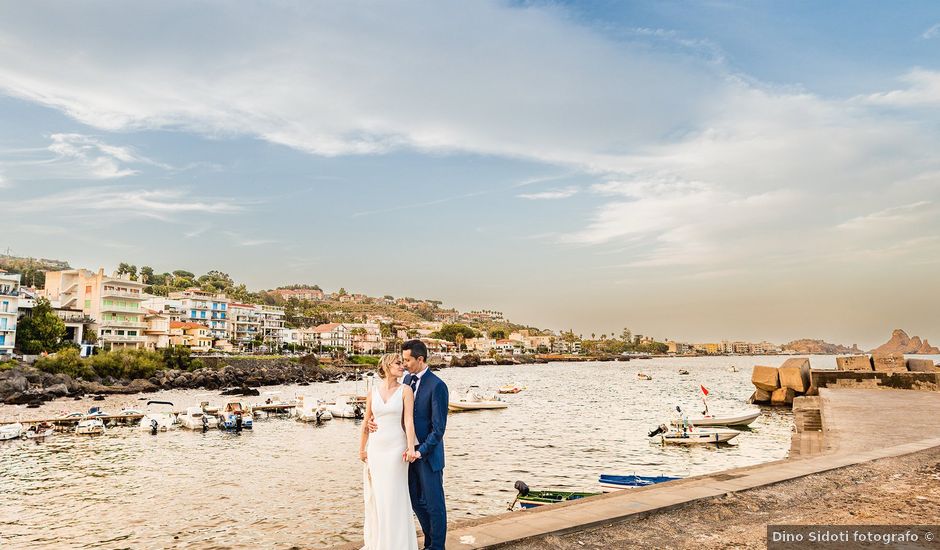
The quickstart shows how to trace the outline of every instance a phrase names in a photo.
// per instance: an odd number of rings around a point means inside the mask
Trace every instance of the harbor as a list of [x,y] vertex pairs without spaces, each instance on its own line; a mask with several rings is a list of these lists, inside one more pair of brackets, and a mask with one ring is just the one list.
[[[358,542],[361,536],[361,464],[356,456],[360,420],[335,418],[318,426],[275,415],[256,417],[253,430],[242,432],[172,430],[154,435],[132,427],[115,427],[102,436],[88,437],[58,433],[43,444],[17,440],[0,444],[0,472],[10,489],[3,519],[12,527],[0,534],[4,547],[54,548],[56,543],[94,546],[121,536],[127,546],[192,547],[219,545],[240,548],[297,546],[319,548]],[[653,359],[641,362],[654,381],[637,381],[639,366],[631,362],[489,366],[438,371],[456,399],[472,385],[494,391],[503,386],[523,388],[520,392],[499,395],[508,408],[451,413],[448,423],[445,480],[451,521],[478,521],[504,513],[516,495],[513,483],[522,479],[532,487],[600,493],[599,474],[646,472],[692,476],[784,458],[788,452],[793,421],[789,409],[761,407],[763,414],[730,445],[697,447],[665,446],[650,443],[647,433],[670,418],[676,403],[700,413],[702,383],[710,389],[709,407],[717,411],[751,407],[744,402],[752,390],[749,369],[729,373],[729,358]],[[228,401],[288,400],[298,394],[323,400],[356,392],[356,382],[260,387],[260,397],[222,397],[218,391],[172,390],[148,394],[106,396],[106,400],[55,400],[37,409],[0,406],[2,420],[52,418],[98,406],[106,412],[142,406],[150,399],[172,402],[180,412],[205,400],[220,407]],[[95,508],[95,522],[87,523],[75,509]],[[236,502],[242,522],[231,523],[232,507]],[[154,502],[167,503],[167,510],[150,505]],[[742,367],[747,359],[734,357],[735,364]],[[690,371],[690,376],[678,375],[680,367]]]

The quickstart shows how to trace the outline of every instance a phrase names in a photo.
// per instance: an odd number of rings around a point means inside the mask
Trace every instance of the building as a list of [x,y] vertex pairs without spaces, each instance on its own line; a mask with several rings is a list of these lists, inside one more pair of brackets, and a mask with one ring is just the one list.
[[467,351],[486,353],[495,348],[497,340],[488,338],[470,338],[463,341]]
[[213,340],[210,329],[205,325],[199,323],[183,322],[170,322],[169,338],[171,345],[188,347],[194,352],[208,352],[212,350]]
[[313,332],[316,344],[319,347],[341,348],[348,351],[353,349],[353,337],[349,328],[345,325],[341,323],[326,323],[313,328]]
[[231,337],[230,332],[228,309],[231,300],[224,295],[205,291],[195,288],[169,294],[170,299],[179,300],[183,314],[181,320],[182,322],[199,323],[208,327],[212,338],[216,340],[227,340]]
[[163,296],[151,296],[143,301],[141,305],[143,308],[165,314],[169,317],[170,321],[183,321],[188,317],[188,313],[184,311],[182,300],[168,298]]
[[234,303],[229,304],[229,318],[233,342],[236,347],[242,350],[248,350],[253,349],[255,342],[262,340],[261,320],[258,307],[252,304]]
[[686,354],[691,352],[692,348],[689,344],[675,341],[668,340],[666,341],[667,349],[667,353],[672,354],[681,355]]
[[170,326],[171,320],[169,314],[158,311],[145,309],[144,319],[148,326],[144,330],[144,334],[146,338],[145,347],[150,350],[167,348],[170,344]]
[[8,273],[0,269],[0,355],[8,355],[13,353],[16,337],[16,327],[18,319],[19,309],[20,281],[20,274]]
[[386,345],[382,338],[381,329],[380,325],[369,323],[346,323],[345,325],[349,330],[352,337],[352,348],[355,353],[369,353],[382,352],[386,349]]
[[263,341],[268,345],[272,347],[279,347],[284,342],[285,318],[285,312],[284,308],[278,306],[262,305],[257,305],[258,319]]
[[96,332],[99,344],[103,349],[132,348],[144,348],[147,341],[143,331],[148,325],[144,318],[146,310],[140,305],[148,297],[143,290],[146,285],[125,275],[106,276],[102,268],[96,273],[82,269],[61,271],[47,271],[45,275],[45,288],[41,294],[62,309],[80,310],[94,321],[92,327]]
[[459,312],[453,308],[449,310],[438,310],[433,313],[433,319],[436,321],[449,324],[456,323],[459,317]]
[[320,301],[324,300],[324,292],[317,288],[288,289],[280,288],[269,292],[276,295],[277,295],[286,300],[293,298],[299,300],[316,301]]

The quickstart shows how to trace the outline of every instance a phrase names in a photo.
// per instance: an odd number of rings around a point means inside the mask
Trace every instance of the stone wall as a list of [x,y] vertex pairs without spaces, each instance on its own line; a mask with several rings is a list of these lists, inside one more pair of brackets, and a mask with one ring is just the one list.
[[940,391],[940,372],[895,372],[815,370],[811,370],[812,385],[818,388],[866,388],[871,389],[878,388],[903,389],[925,391]]

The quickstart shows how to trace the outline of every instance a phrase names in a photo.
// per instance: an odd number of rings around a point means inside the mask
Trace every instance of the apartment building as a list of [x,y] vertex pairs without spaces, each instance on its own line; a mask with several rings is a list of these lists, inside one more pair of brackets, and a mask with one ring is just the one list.
[[326,323],[313,328],[313,333],[315,336],[315,341],[318,346],[327,347],[341,348],[345,350],[351,350],[353,347],[353,337],[349,328],[345,325],[341,323]]
[[212,350],[213,340],[210,329],[206,326],[199,323],[183,322],[170,322],[169,338],[170,343],[175,346],[185,346],[190,348],[194,352],[208,352]]
[[234,302],[229,305],[229,318],[233,343],[240,349],[245,350],[252,349],[254,342],[262,338],[261,320],[259,316],[258,306],[251,304],[246,304]]
[[138,281],[131,281],[127,275],[105,275],[103,269],[93,272],[83,269],[59,271],[48,271],[45,275],[45,288],[41,294],[62,308],[81,311],[93,320],[92,328],[96,331],[99,344],[103,349],[132,348],[144,348],[147,340],[143,331],[149,326],[144,318],[146,311],[140,304],[148,297],[143,290],[147,285]]
[[382,338],[380,325],[371,323],[344,323],[349,330],[352,337],[352,349],[357,353],[365,353],[380,352],[385,350],[385,343]]
[[19,310],[20,274],[7,273],[0,269],[0,355],[7,355],[12,354],[15,345],[17,320]]
[[193,288],[183,291],[170,293],[168,298],[180,301],[183,314],[180,322],[198,323],[207,327],[211,337],[215,340],[221,340],[228,341],[231,336],[228,310],[231,300],[224,295],[204,291],[197,288]]
[[166,313],[150,309],[145,310],[144,319],[148,326],[144,330],[144,334],[146,338],[145,347],[152,350],[157,349],[162,349],[168,347],[170,343],[170,329],[171,317]]
[[260,324],[259,327],[262,333],[263,340],[269,345],[278,346],[284,341],[285,319],[285,312],[284,308],[278,306],[262,305],[256,305]]

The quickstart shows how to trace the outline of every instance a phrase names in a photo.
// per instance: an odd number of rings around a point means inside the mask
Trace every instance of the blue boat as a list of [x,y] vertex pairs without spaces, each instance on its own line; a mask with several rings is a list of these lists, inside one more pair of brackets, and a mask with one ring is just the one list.
[[219,424],[219,428],[226,431],[239,431],[253,428],[252,414],[238,402],[231,402],[226,405],[224,410],[221,414],[221,420]]
[[616,490],[643,487],[655,484],[681,479],[681,477],[661,476],[622,475],[615,475],[601,474],[599,480],[600,485],[604,488]]

